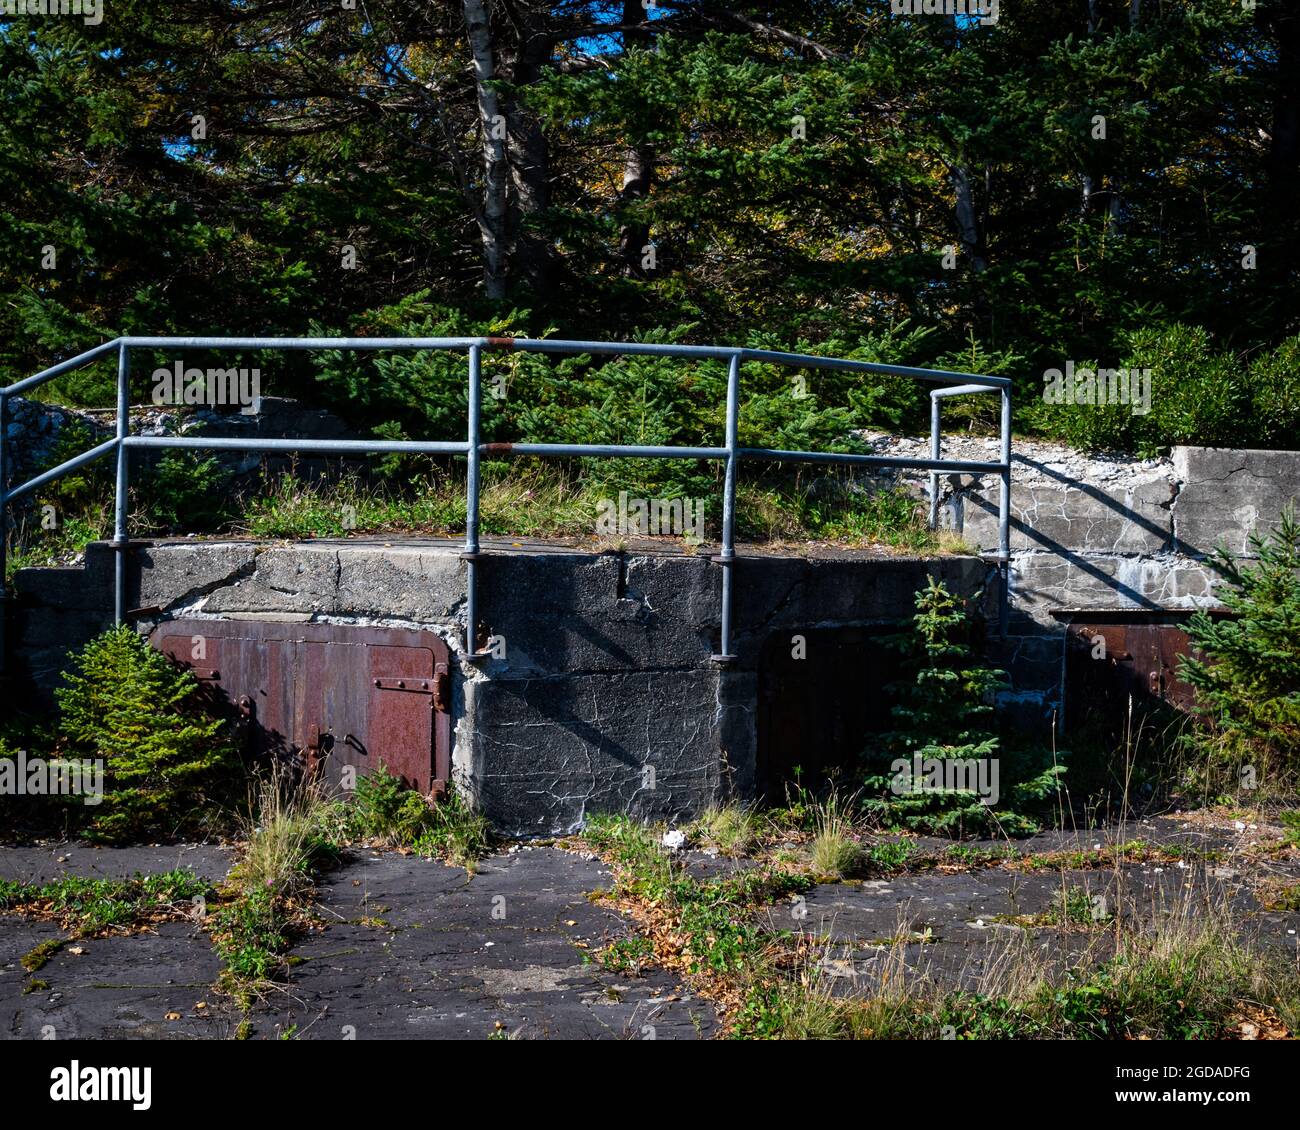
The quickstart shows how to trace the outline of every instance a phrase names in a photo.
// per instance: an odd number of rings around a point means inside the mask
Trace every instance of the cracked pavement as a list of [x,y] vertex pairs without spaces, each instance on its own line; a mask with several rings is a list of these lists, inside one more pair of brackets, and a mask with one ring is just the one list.
[[[293,946],[288,978],[250,1012],[251,1038],[350,1039],[437,1038],[696,1039],[716,1029],[713,1009],[668,974],[651,971],[635,977],[606,972],[588,955],[629,931],[618,914],[592,903],[589,892],[608,886],[608,873],[598,861],[549,847],[524,846],[484,859],[475,875],[415,855],[359,851],[320,881],[317,895],[321,925]],[[20,960],[39,943],[64,936],[54,924],[0,914],[0,1002],[6,1039],[71,1038],[232,1039],[242,1018],[234,1002],[213,991],[221,964],[199,923],[166,923],[149,933],[84,940],[59,950],[37,974],[26,973]],[[119,877],[188,865],[205,878],[219,881],[230,864],[229,855],[214,847],[92,849],[76,843],[52,847],[0,847],[0,877],[44,882],[67,873]]]

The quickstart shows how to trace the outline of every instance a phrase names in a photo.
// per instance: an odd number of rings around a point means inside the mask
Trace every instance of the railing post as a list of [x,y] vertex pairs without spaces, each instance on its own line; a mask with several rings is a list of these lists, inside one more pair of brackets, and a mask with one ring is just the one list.
[[466,563],[467,596],[466,601],[466,629],[465,652],[470,658],[476,654],[476,565],[479,554],[480,433],[481,381],[481,346],[472,344],[469,349],[469,362],[467,400],[468,415],[467,486],[467,507],[465,548],[462,555]]
[[[931,392],[931,458],[936,460],[940,458],[941,447],[940,430],[940,398]],[[930,472],[930,495],[929,528],[932,532],[938,528],[939,473],[936,469]]]
[[734,526],[738,463],[738,430],[740,354],[735,352],[730,359],[728,372],[725,445],[727,450],[724,481],[721,552],[715,560],[722,568],[721,587],[721,631],[720,652],[711,658],[720,665],[727,665],[735,661],[732,643],[733,583],[735,559],[734,546]]
[[1001,389],[1001,431],[1000,462],[1004,465],[1000,474],[999,519],[999,549],[1001,581],[999,616],[1000,635],[1004,640],[1008,632],[1010,588],[1010,554],[1009,535],[1010,531],[1011,453],[1011,394],[1009,385]]
[[0,678],[6,673],[7,639],[7,554],[9,505],[6,496],[8,489],[7,440],[8,420],[8,398],[4,391],[0,391]]
[[115,554],[114,610],[115,624],[119,626],[126,621],[126,598],[128,539],[128,483],[129,449],[124,442],[129,430],[129,349],[123,343],[119,348],[117,395],[117,452],[114,538],[112,544]]

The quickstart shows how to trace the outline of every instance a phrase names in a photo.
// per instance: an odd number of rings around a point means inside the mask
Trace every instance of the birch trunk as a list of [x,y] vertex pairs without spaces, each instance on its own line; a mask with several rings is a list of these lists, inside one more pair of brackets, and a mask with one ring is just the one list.
[[487,3],[483,0],[462,0],[469,44],[473,58],[476,91],[482,137],[483,201],[479,226],[483,252],[483,273],[486,296],[496,301],[505,297],[506,289],[505,236],[508,210],[507,197],[508,171],[504,123],[496,92],[488,85],[495,75],[494,55]]

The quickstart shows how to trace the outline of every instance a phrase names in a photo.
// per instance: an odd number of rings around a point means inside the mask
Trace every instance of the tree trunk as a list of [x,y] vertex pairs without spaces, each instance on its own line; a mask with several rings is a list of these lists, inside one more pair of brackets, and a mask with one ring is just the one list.
[[[619,195],[619,208],[624,209],[648,197],[654,178],[655,156],[653,147],[647,144],[629,144],[625,152],[623,177]],[[639,220],[623,222],[620,230],[619,251],[623,276],[642,279],[655,268],[645,267],[646,249],[650,242],[650,228],[648,223]],[[654,34],[649,28],[629,27],[623,34],[624,51],[634,48],[649,49],[653,44]],[[641,23],[647,19],[640,0],[623,0],[622,22],[626,25]]]
[[949,170],[956,196],[955,212],[958,231],[965,253],[969,257],[976,272],[983,272],[987,265],[983,252],[976,211],[968,171],[964,166],[954,166]]
[[489,299],[499,300],[505,297],[506,285],[507,168],[507,160],[504,124],[496,92],[487,84],[495,77],[494,54],[486,0],[462,0],[469,44],[473,57],[476,91],[482,137],[483,181],[483,203],[478,221],[483,249],[483,270],[485,293]]
[[[626,152],[622,184],[619,196],[619,206],[626,207],[648,196],[654,173],[654,156],[652,146],[630,146]],[[623,274],[627,277],[645,278],[655,267],[646,265],[645,256],[650,243],[650,226],[642,220],[624,222],[620,229],[619,250]]]
[[[514,195],[508,230],[512,263],[535,291],[546,294],[553,280],[556,255],[549,242],[531,227],[530,222],[542,215],[550,205],[550,154],[547,140],[538,118],[511,97],[504,101],[509,140],[508,162]],[[539,81],[551,56],[554,44],[536,10],[529,7],[520,15],[519,48],[511,72],[511,82],[518,87],[526,87]]]

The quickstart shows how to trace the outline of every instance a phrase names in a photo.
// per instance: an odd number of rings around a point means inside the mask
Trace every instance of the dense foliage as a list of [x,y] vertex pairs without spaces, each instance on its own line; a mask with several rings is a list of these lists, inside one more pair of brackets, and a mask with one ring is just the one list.
[[[117,333],[388,331],[487,326],[588,337],[635,335],[832,349],[898,361],[1014,373],[1021,423],[1084,442],[1144,447],[1182,441],[1292,446],[1300,431],[1296,291],[1300,229],[1292,217],[1300,176],[1300,12],[1284,0],[1242,5],[1215,0],[1018,0],[989,25],[962,17],[893,14],[889,0],[781,0],[761,7],[692,0],[643,6],[640,0],[380,0],[370,3],[181,0],[165,6],[119,0],[96,25],[71,16],[0,18],[0,273],[8,300],[0,310],[0,381]],[[696,436],[717,411],[716,372],[677,374],[655,364],[559,365],[550,399],[525,399],[541,378],[516,359],[520,407],[494,413],[493,428],[549,438]],[[359,422],[442,438],[460,432],[460,381],[435,358],[357,363],[263,356],[264,391],[355,404]],[[918,424],[923,407],[913,389],[826,380],[816,386],[817,420],[761,375],[750,426],[796,434],[844,423]],[[1067,361],[1153,369],[1151,413],[1042,406],[1042,372]],[[50,395],[107,403],[111,365],[61,379]]]

